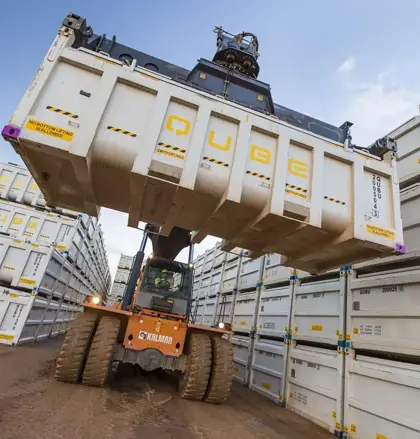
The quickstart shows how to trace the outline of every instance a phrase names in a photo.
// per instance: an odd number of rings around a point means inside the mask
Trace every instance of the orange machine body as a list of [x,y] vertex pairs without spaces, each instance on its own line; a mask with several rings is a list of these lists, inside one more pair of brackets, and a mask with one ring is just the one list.
[[166,314],[162,315],[149,310],[143,310],[138,314],[134,314],[129,318],[123,344],[125,348],[135,350],[156,349],[165,355],[178,357],[182,354],[188,326],[184,316],[173,314]]

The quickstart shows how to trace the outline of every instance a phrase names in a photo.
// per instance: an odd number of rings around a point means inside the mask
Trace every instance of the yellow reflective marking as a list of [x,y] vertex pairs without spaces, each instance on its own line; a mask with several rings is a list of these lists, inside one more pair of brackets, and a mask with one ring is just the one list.
[[61,250],[67,250],[68,248],[67,246],[63,245],[56,245],[55,248]]
[[241,326],[245,326],[246,325],[246,321],[241,321],[240,324]]
[[332,417],[335,418],[336,418],[336,411],[333,411],[332,413]]
[[353,432],[356,432],[357,428],[356,430],[356,425],[355,424],[351,424],[350,426],[350,430]]
[[30,285],[34,285],[36,282],[33,280],[28,279],[24,278],[20,278],[19,283],[22,283]]
[[264,164],[270,164],[271,160],[271,151],[263,147],[256,145],[251,145],[250,152],[250,160],[256,161],[256,162]]
[[393,230],[385,229],[384,228],[368,224],[367,223],[366,228],[367,232],[387,239],[394,240],[395,238],[395,233]]
[[316,325],[312,325],[311,329],[313,330],[311,331],[323,331],[323,326],[318,324]]
[[285,192],[289,194],[297,197],[302,199],[306,199],[308,198],[307,194],[303,193],[293,190],[289,189],[285,189]]
[[267,390],[271,389],[270,388],[270,384],[267,382],[262,382],[261,387]]
[[69,142],[72,141],[74,133],[72,131],[66,130],[60,127],[54,126],[34,119],[30,119],[27,123],[25,127],[26,129],[37,132],[41,134],[53,137],[62,140]]
[[11,335],[5,334],[1,334],[0,332],[0,340],[5,340],[12,341],[15,337]]
[[227,136],[226,139],[226,140],[224,145],[216,143],[214,140],[215,135],[215,131],[213,130],[212,130],[209,135],[209,137],[208,141],[209,145],[213,147],[224,151],[228,151],[230,149],[232,140],[231,136]]
[[[179,136],[183,135],[187,135],[189,132],[191,127],[191,123],[189,120],[176,115],[169,115],[166,124],[166,129],[171,132],[175,132],[175,135]],[[184,125],[183,129],[174,128],[173,125],[174,120],[175,121],[176,121],[183,124]]]
[[173,152],[167,151],[160,148],[158,148],[157,151],[158,152],[165,155],[176,158],[183,160],[184,160],[184,156],[180,155]]

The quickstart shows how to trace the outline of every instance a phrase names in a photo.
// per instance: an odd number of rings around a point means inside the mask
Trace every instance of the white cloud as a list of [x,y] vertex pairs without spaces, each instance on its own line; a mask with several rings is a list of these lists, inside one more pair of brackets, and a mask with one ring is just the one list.
[[345,60],[339,67],[337,70],[340,73],[348,73],[355,69],[356,63],[356,58],[353,56],[351,56]]
[[372,142],[385,135],[389,132],[414,115],[418,113],[418,105],[420,102],[420,87],[416,85],[412,87],[402,86],[394,81],[394,76],[387,73],[381,73],[372,81],[365,83],[350,82],[346,81],[344,87],[350,92],[350,96],[344,110],[341,114],[343,120],[349,120],[355,124],[352,130],[353,138],[354,143],[364,146],[368,146]]

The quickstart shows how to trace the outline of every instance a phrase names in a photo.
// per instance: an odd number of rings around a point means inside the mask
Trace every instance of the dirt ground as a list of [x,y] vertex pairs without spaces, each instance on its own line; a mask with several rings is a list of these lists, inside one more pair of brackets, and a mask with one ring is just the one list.
[[55,362],[62,340],[58,339],[34,345],[28,345],[15,348],[0,345],[0,438],[5,439],[109,439],[113,438],[124,439],[219,439],[223,437],[232,437],[236,439],[325,439],[333,437],[320,428],[241,386],[235,384],[228,403],[222,407],[182,400],[177,396],[175,378],[162,373],[143,374],[130,367],[125,367],[114,377],[106,388],[99,389],[56,382],[53,378]]

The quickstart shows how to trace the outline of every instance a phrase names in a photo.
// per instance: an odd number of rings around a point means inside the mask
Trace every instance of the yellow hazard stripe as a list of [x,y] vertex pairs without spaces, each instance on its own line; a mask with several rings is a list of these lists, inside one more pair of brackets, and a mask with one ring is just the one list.
[[69,112],[65,110],[50,106],[47,106],[46,109],[53,112],[60,114],[62,114],[69,117],[77,119],[79,116],[73,113]]
[[293,189],[297,191],[304,192],[302,193],[307,193],[308,191],[307,189],[300,187],[296,185],[291,185],[293,184],[286,183],[286,187],[289,188]]
[[131,137],[135,137],[138,136],[134,133],[124,130],[123,129],[111,126],[107,126],[107,130],[113,131],[122,134],[127,135]]
[[247,170],[246,173],[246,174],[254,176],[268,181],[272,179],[271,178],[262,174],[261,174]]
[[161,142],[159,142],[158,145],[159,146],[176,151],[178,151],[180,153],[185,153],[186,151],[186,150],[179,147],[174,146],[172,145]]
[[335,203],[338,204],[343,205],[347,204],[343,201],[339,200],[326,196],[324,196],[324,199]]
[[212,158],[208,157],[204,156],[206,157],[203,157],[203,160],[209,161],[209,162],[221,165],[221,166],[228,167],[229,165],[229,164]]

